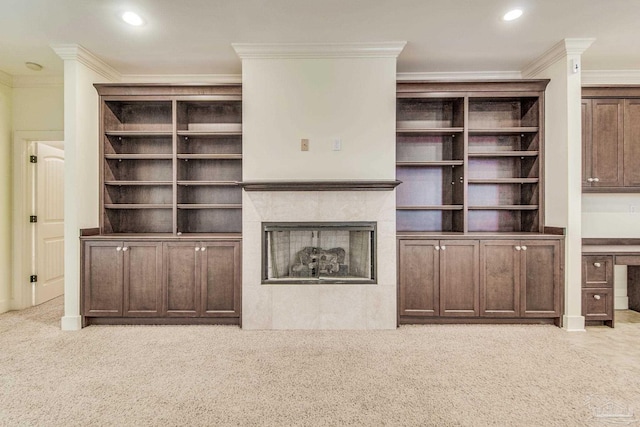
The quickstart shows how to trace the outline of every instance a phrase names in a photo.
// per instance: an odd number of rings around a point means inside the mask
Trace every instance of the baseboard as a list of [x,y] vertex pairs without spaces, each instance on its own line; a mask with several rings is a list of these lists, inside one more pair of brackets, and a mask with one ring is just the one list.
[[628,310],[629,308],[629,300],[627,296],[615,296],[614,303],[614,309],[617,310]]
[[0,300],[0,313],[4,313],[11,310],[12,309],[10,300]]
[[586,331],[585,328],[585,316],[568,316],[563,316],[563,321],[564,329],[570,332],[582,332]]
[[65,316],[61,318],[61,329],[64,331],[76,331],[82,329],[82,321],[81,316]]

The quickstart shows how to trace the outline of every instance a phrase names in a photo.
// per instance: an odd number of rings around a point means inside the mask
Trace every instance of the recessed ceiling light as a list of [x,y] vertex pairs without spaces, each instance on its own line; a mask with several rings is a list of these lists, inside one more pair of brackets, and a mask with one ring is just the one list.
[[122,14],[122,19],[127,23],[134,26],[139,26],[143,25],[144,22],[142,18],[137,14],[134,12],[128,11]]
[[523,13],[524,12],[520,9],[514,9],[504,14],[506,15],[503,16],[503,20],[507,21],[511,21],[516,19],[520,17]]
[[41,71],[43,68],[43,66],[37,63],[31,62],[25,62],[25,66],[29,69],[35,71]]

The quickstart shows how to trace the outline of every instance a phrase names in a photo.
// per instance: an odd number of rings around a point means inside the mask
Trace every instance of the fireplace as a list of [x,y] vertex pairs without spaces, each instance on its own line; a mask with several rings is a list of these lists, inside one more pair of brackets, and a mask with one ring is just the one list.
[[376,222],[281,222],[277,223],[265,222],[262,226],[262,284],[375,284],[377,279],[376,274]]

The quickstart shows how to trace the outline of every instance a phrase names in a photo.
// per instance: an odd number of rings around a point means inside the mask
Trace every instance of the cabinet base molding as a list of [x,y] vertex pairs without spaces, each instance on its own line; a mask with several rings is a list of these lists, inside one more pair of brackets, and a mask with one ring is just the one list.
[[136,318],[90,317],[83,317],[83,326],[96,325],[233,325],[240,326],[240,318],[236,317],[198,318]]
[[565,329],[569,332],[585,332],[585,317],[580,315],[581,316],[572,316],[565,315],[563,318],[564,329]]
[[561,322],[562,318],[490,318],[438,317],[424,318],[426,317],[404,317],[399,319],[399,325],[412,324],[545,324],[554,325],[560,327],[562,326]]
[[82,320],[81,316],[65,316],[61,318],[61,329],[64,331],[74,331],[82,329]]

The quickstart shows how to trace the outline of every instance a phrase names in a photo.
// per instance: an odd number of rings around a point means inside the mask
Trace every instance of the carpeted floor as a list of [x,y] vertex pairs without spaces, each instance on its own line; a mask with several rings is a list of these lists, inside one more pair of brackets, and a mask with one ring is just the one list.
[[[60,332],[59,323],[62,312],[61,298],[37,307],[0,315],[0,426],[234,426],[271,425],[340,426],[344,425],[403,426],[605,426],[617,421],[640,426],[640,371],[634,361],[633,343],[640,343],[640,324],[618,324],[615,330],[599,329],[585,333],[569,333],[552,326],[480,326],[458,325],[402,327],[395,331],[246,331],[226,326],[93,326],[78,332]],[[606,344],[612,335],[631,349],[620,361],[608,359]]]

